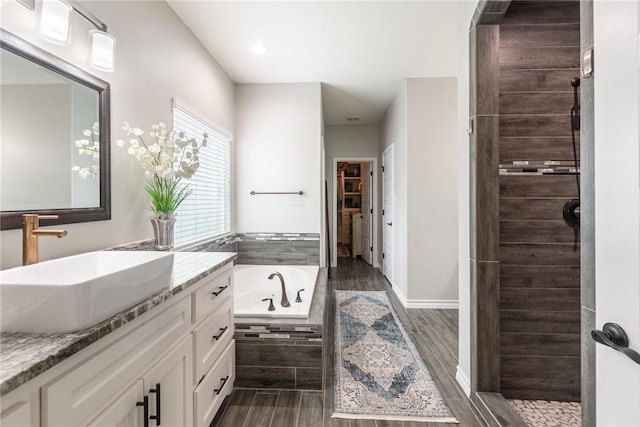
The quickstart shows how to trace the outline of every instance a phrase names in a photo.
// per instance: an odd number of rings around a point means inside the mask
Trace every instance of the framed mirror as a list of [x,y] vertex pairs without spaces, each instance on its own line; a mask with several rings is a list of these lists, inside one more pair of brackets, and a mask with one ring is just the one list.
[[47,221],[49,225],[106,220],[111,218],[110,196],[110,87],[108,83],[0,28],[0,94],[2,101],[0,105],[0,221],[2,230],[22,228],[22,215],[26,213],[49,214],[59,215],[59,219]]

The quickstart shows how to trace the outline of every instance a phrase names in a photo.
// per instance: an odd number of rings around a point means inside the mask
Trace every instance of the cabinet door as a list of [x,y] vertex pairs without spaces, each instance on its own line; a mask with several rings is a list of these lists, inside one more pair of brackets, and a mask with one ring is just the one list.
[[143,397],[144,391],[143,382],[141,379],[136,381],[105,410],[87,425],[87,427],[138,427],[144,425],[143,420],[144,409],[143,406],[138,406],[138,402],[143,402]]
[[191,325],[191,306],[189,298],[184,298],[164,310],[159,310],[159,314],[143,323],[138,327],[103,351],[96,354],[60,378],[41,388],[42,427],[67,427],[84,425],[104,409],[126,389],[131,382],[137,379],[176,342],[187,333]]
[[11,427],[34,426],[35,424],[32,419],[31,407],[31,403],[27,401],[22,401],[13,405],[6,410],[3,411],[0,415],[0,425],[4,427]]
[[[192,338],[189,336],[176,346],[144,375],[143,380],[145,392],[148,396],[149,402],[150,427],[162,425],[164,427],[181,427],[193,425],[193,397],[192,393],[193,361]],[[161,389],[158,391],[158,384]]]

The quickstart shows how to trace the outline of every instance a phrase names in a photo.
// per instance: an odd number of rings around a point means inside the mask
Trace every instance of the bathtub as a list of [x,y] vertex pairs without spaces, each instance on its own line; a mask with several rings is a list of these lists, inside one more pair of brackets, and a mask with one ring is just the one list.
[[[290,318],[307,318],[309,313],[319,270],[319,266],[266,265],[235,265],[234,270],[234,311],[235,317],[267,317]],[[285,282],[286,292],[291,305],[287,307],[281,307],[281,283],[278,277],[268,280],[269,275],[275,272],[281,273]],[[261,300],[266,298],[272,298],[276,311],[268,311],[269,302]],[[299,293],[303,302],[299,303],[295,302],[297,293],[301,289],[305,289]]]

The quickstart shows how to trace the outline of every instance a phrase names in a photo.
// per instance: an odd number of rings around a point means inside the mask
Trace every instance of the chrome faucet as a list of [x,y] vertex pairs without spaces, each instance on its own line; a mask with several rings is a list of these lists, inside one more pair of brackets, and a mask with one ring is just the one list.
[[67,235],[67,231],[63,230],[39,229],[39,219],[58,219],[58,215],[48,215],[26,214],[23,217],[23,265],[27,265],[37,263],[39,259],[38,246],[38,236],[53,236],[61,238]]
[[275,272],[270,275],[269,275],[268,279],[271,280],[275,277],[279,277],[281,284],[282,291],[281,306],[284,307],[290,307],[290,303],[287,296],[285,286],[285,282],[283,277],[280,272]]

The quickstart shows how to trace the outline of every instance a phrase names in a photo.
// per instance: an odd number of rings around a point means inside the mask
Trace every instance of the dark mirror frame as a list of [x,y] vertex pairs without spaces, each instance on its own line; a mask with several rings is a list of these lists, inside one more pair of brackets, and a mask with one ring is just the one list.
[[16,211],[0,211],[0,230],[22,228],[22,214],[31,213],[45,215],[59,215],[59,220],[46,220],[46,225],[64,224],[107,220],[111,219],[111,201],[110,186],[111,182],[110,159],[110,85],[106,82],[7,31],[0,27],[0,47],[76,82],[97,91],[99,104],[100,150],[99,164],[100,168],[100,203],[99,207],[51,209]]

